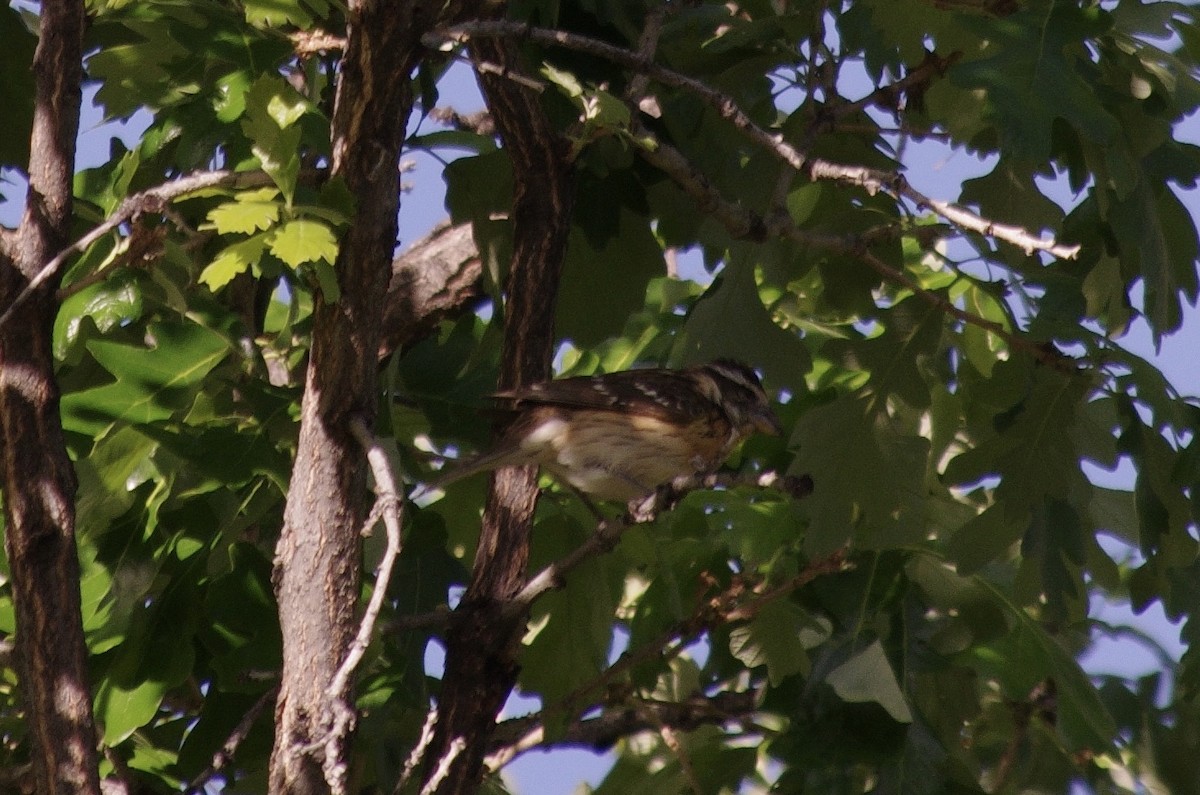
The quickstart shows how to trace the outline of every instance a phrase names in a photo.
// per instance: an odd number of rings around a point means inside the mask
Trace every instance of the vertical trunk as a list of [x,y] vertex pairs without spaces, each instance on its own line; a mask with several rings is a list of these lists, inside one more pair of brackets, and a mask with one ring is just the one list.
[[283,665],[270,778],[271,792],[292,795],[330,791],[322,765],[348,764],[348,738],[326,744],[333,715],[326,691],[344,657],[355,632],[355,611],[360,588],[360,532],[366,508],[366,460],[349,430],[349,421],[357,416],[370,426],[376,413],[376,370],[382,312],[396,238],[400,150],[412,102],[408,78],[423,53],[419,36],[457,4],[352,0],[349,6],[347,44],[341,66],[332,125],[334,173],[344,179],[358,205],[353,225],[343,240],[336,266],[341,294],[337,303],[320,302],[315,312],[313,339],[306,377],[299,442],[274,566],[283,640]]
[[[435,736],[426,763],[426,778],[432,776],[440,759],[460,747],[436,792],[442,795],[475,792],[481,780],[483,759],[497,716],[519,673],[515,655],[525,619],[501,620],[501,607],[524,585],[529,551],[529,531],[537,498],[535,467],[517,467],[499,471],[493,478],[471,581],[459,608],[461,620],[454,623],[447,637],[447,659]],[[536,93],[504,76],[481,73],[480,82],[504,144],[513,162],[515,192],[513,213],[514,249],[506,291],[505,326],[500,387],[506,389],[545,379],[549,375],[554,337],[555,300],[569,233],[574,180],[566,142],[555,133],[540,106]],[[506,41],[481,41],[470,45],[473,57],[516,72],[520,63],[515,45]]]
[[[99,793],[95,734],[80,611],[79,569],[75,540],[75,475],[62,436],[52,350],[52,326],[57,307],[54,295],[58,283],[53,278],[34,293],[0,329],[0,427],[3,439],[5,542],[11,573],[17,624],[16,638],[39,794]],[[40,37],[33,64],[36,92],[29,169],[29,192],[21,224],[0,256],[0,305],[6,306],[66,243],[72,208],[72,180],[79,115],[84,8],[81,0],[47,0],[41,4]]]

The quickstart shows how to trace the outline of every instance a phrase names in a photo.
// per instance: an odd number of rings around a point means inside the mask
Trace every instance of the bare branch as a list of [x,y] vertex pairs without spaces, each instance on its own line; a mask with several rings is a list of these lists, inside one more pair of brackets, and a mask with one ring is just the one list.
[[221,170],[195,173],[146,190],[126,198],[106,220],[49,260],[0,315],[0,327],[9,320],[16,308],[29,299],[37,289],[58,273],[69,257],[84,251],[102,237],[128,221],[143,213],[162,213],[170,202],[192,192],[208,188],[225,187],[252,187],[270,184],[271,178],[263,172],[234,172]]
[[417,742],[406,760],[399,778],[393,790],[393,795],[398,795],[418,770],[423,760],[425,753],[433,739],[437,716],[437,710],[435,706],[427,715]]
[[479,135],[491,137],[496,135],[495,123],[490,112],[486,109],[466,114],[461,114],[452,107],[439,106],[432,109],[429,113],[429,118],[437,122],[459,130],[469,131]]
[[123,242],[123,247],[118,249],[111,262],[82,278],[72,282],[66,287],[60,288],[56,293],[56,299],[60,302],[110,277],[114,270],[130,264],[149,263],[162,256],[167,227],[160,225],[149,228],[135,224],[131,233]]
[[[673,4],[661,3],[646,15],[638,43],[637,56],[647,61],[653,60],[666,16],[678,8]],[[649,79],[645,72],[636,72],[630,82],[625,93],[626,99],[635,102],[639,98],[647,93]]]
[[454,761],[466,746],[466,742],[462,736],[454,738],[449,744],[447,750],[439,760],[437,765],[426,784],[420,791],[420,795],[432,795],[446,778]]
[[378,354],[381,359],[420,338],[435,328],[440,321],[476,304],[483,296],[481,281],[483,266],[468,223],[452,226],[448,223],[441,223],[393,261],[391,278],[383,311],[381,340]]
[[185,791],[185,795],[202,792],[206,783],[232,761],[237,750],[266,706],[274,702],[279,690],[278,685],[264,693],[249,709],[235,727],[219,750],[215,753],[209,766],[192,780]]
[[[641,732],[666,727],[680,731],[691,731],[705,725],[722,724],[748,717],[757,708],[761,695],[759,690],[752,689],[737,692],[727,691],[708,696],[698,694],[680,702],[666,702],[642,700],[605,707],[596,717],[572,721],[553,741],[555,746],[582,746],[599,750],[610,748],[618,739]],[[524,752],[547,743],[542,714],[513,719],[499,724],[494,739],[494,749],[486,760],[490,770],[498,770]]]
[[337,749],[341,747],[354,721],[354,712],[348,703],[348,691],[350,678],[362,659],[370,643],[376,622],[386,596],[393,568],[401,548],[403,499],[395,480],[389,455],[359,417],[354,417],[349,424],[349,430],[364,450],[374,478],[377,498],[364,527],[364,533],[380,519],[384,521],[387,537],[385,552],[375,572],[375,583],[356,635],[327,689],[333,715],[328,734],[319,741],[329,747],[325,757],[325,772],[327,781],[334,792],[345,792],[345,773]]
[[901,97],[913,91],[921,89],[936,77],[940,77],[961,58],[962,52],[955,52],[946,57],[941,57],[930,51],[921,63],[912,69],[903,77],[889,84],[881,86],[858,100],[842,103],[828,110],[827,115],[833,120],[839,120],[872,106],[895,112]]
[[637,504],[631,504],[628,514],[620,519],[600,521],[586,541],[559,560],[552,562],[531,578],[517,595],[504,605],[504,615],[512,617],[524,614],[535,600],[547,592],[565,587],[565,578],[568,573],[592,557],[612,550],[623,533],[633,524],[650,521],[664,509],[675,503],[688,492],[696,489],[747,485],[770,487],[779,484],[780,489],[797,497],[808,496],[803,489],[798,490],[786,479],[772,471],[754,474],[749,477],[725,474],[716,474],[680,482],[665,489],[660,489]]
[[334,51],[340,52],[345,50],[347,39],[343,36],[337,36],[320,29],[293,32],[289,36],[292,42],[295,53],[302,58],[307,56]]
[[[869,251],[869,246],[880,232],[850,236],[823,234],[799,228],[787,212],[782,211],[763,216],[725,198],[717,188],[675,148],[659,142],[638,150],[641,157],[667,174],[689,195],[696,201],[702,211],[716,219],[736,238],[760,241],[782,236],[802,245],[818,247],[855,257],[874,270],[888,282],[908,289],[921,300],[960,320],[995,334],[1011,346],[1024,350],[1039,360],[1060,369],[1065,365],[1064,360],[1035,342],[1012,332],[1000,324],[959,308],[950,300],[925,288],[904,272],[888,264]],[[648,141],[651,134],[636,120],[630,130],[638,137]]]
[[[685,778],[694,795],[703,795],[704,791],[697,776],[694,766],[688,753],[680,741],[674,729],[664,724],[659,724],[658,729],[659,733],[667,747],[675,754]],[[650,720],[654,719],[653,712]]]
[[756,124],[738,105],[732,97],[714,89],[701,81],[666,68],[654,62],[651,57],[586,36],[514,22],[500,21],[477,21],[459,24],[426,34],[422,40],[430,46],[437,46],[445,41],[464,42],[473,38],[518,37],[551,46],[559,46],[603,58],[672,87],[688,91],[702,100],[751,140],[811,179],[827,179],[861,187],[870,192],[883,191],[928,209],[962,228],[990,236],[1016,246],[1029,254],[1040,249],[1060,258],[1072,259],[1078,255],[1079,247],[1060,244],[1053,239],[1037,236],[1022,228],[990,221],[962,207],[929,198],[909,185],[900,174],[862,167],[847,165],[810,157],[785,140],[782,134],[770,132]]
[[676,656],[704,631],[720,624],[728,623],[730,615],[749,610],[756,612],[768,602],[802,587],[821,576],[846,571],[851,565],[846,559],[845,550],[839,550],[826,557],[810,561],[801,572],[782,586],[744,603],[738,601],[746,592],[745,583],[737,579],[724,590],[705,600],[698,602],[691,615],[677,622],[637,649],[628,651],[590,682],[583,684],[567,695],[556,709],[574,712],[578,703],[590,694],[604,688],[615,679],[640,664],[654,658],[664,662]]

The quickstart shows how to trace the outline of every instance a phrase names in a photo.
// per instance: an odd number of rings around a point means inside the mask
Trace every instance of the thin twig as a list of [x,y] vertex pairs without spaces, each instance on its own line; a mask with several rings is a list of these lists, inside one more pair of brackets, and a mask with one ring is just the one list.
[[301,57],[333,51],[345,51],[347,39],[343,36],[337,36],[320,29],[314,29],[307,31],[299,31],[291,33],[288,37],[293,43],[294,52]]
[[615,546],[620,537],[633,523],[625,519],[598,522],[596,529],[584,543],[572,550],[562,558],[549,564],[527,582],[520,592],[504,605],[504,616],[511,618],[524,614],[537,598],[549,591],[564,588],[566,574],[591,558],[610,550]]
[[[772,470],[746,475],[735,473],[716,473],[676,485],[672,489],[656,492],[644,501],[630,515],[619,518],[601,520],[587,540],[560,559],[549,564],[527,581],[525,585],[503,608],[503,616],[512,617],[520,615],[545,593],[566,587],[566,575],[591,557],[611,550],[624,532],[633,524],[652,520],[656,514],[691,490],[748,486],[773,489],[800,500],[811,494],[813,483],[807,476],[782,476]],[[446,605],[439,605],[431,612],[389,620],[385,631],[392,632],[426,629],[442,629],[457,619],[459,614]]]
[[600,57],[673,87],[688,91],[702,100],[747,137],[811,179],[825,179],[858,186],[872,193],[882,191],[930,210],[964,229],[993,237],[1016,246],[1028,254],[1040,249],[1062,259],[1072,259],[1078,255],[1080,247],[1060,244],[1053,239],[1039,237],[1020,227],[994,222],[950,203],[931,199],[915,189],[898,173],[842,164],[811,157],[787,142],[782,134],[771,132],[758,125],[742,110],[731,96],[715,89],[700,81],[669,69],[638,53],[587,36],[515,22],[499,21],[474,21],[451,26],[426,34],[421,40],[429,46],[437,46],[446,41],[462,43],[473,37],[499,38],[510,37],[523,38],[547,45],[558,46]]
[[274,701],[280,691],[277,685],[264,693],[246,712],[230,734],[220,749],[213,755],[210,765],[188,784],[185,795],[201,792],[205,784],[231,762],[238,748],[252,729],[253,725],[267,705]]
[[728,623],[730,615],[753,616],[769,602],[806,585],[821,576],[847,571],[851,564],[846,561],[844,550],[839,550],[829,556],[809,562],[802,571],[782,586],[739,605],[736,599],[745,592],[744,583],[736,582],[724,591],[697,604],[692,614],[667,628],[653,639],[635,650],[628,651],[594,679],[578,687],[562,699],[557,709],[573,712],[576,704],[589,694],[605,687],[616,678],[651,658],[666,662],[678,655],[704,631],[716,625]]
[[467,745],[463,737],[455,737],[450,743],[445,754],[440,758],[432,776],[421,790],[419,795],[433,795],[437,788],[449,773],[451,766],[456,758]]
[[962,57],[962,52],[955,52],[943,58],[930,51],[920,64],[913,68],[904,76],[886,85],[880,86],[862,98],[841,104],[827,110],[825,114],[831,121],[839,120],[872,106],[895,112],[898,98],[942,75]]
[[565,576],[590,558],[611,550],[626,530],[633,524],[650,521],[661,511],[690,491],[701,488],[709,489],[719,487],[728,488],[740,485],[748,485],[767,488],[774,487],[795,497],[807,496],[806,490],[793,484],[788,478],[780,478],[776,472],[769,471],[744,475],[719,473],[685,481],[655,492],[630,511],[628,515],[619,519],[599,521],[595,530],[583,543],[558,560],[549,564],[530,579],[522,589],[504,605],[504,616],[511,618],[524,614],[535,600],[547,592],[565,587]]
[[[1064,367],[1064,360],[1035,342],[1012,332],[1000,324],[960,308],[947,298],[927,289],[901,270],[890,265],[869,251],[868,245],[888,230],[882,229],[850,236],[833,235],[801,229],[786,212],[776,212],[763,216],[727,199],[680,151],[667,144],[656,142],[638,150],[640,156],[672,178],[681,189],[696,201],[701,211],[711,216],[725,227],[734,238],[760,242],[773,238],[782,237],[802,245],[822,248],[855,257],[874,270],[887,281],[911,291],[921,300],[962,321],[995,334],[1011,346],[1025,351],[1040,361],[1060,369]],[[630,128],[637,137],[649,140],[650,132],[635,120]]]
[[472,63],[477,72],[492,74],[502,78],[507,79],[539,93],[544,92],[548,86],[545,82],[522,74],[503,65],[488,61],[479,60]]
[[401,548],[403,501],[392,471],[389,456],[360,417],[350,419],[349,430],[364,450],[375,481],[376,500],[364,528],[364,533],[382,517],[386,529],[387,542],[384,554],[376,570],[372,593],[359,625],[359,629],[344,658],[326,690],[331,717],[328,731],[309,746],[310,751],[323,745],[325,749],[324,775],[327,783],[335,794],[345,793],[348,773],[338,750],[355,721],[355,712],[348,702],[349,681],[369,646],[377,619],[387,594],[390,577]]
[[[676,4],[661,3],[646,15],[643,22],[642,32],[639,38],[637,48],[637,55],[646,61],[652,61],[656,52],[664,21],[667,15],[677,8]],[[625,93],[626,98],[636,102],[638,98],[647,93],[649,78],[647,74],[639,71],[635,73],[629,84]]]
[[437,719],[437,711],[436,707],[428,712],[418,739],[404,765],[400,776],[393,790],[393,795],[398,795],[407,784],[418,769],[434,736],[434,731]]
[[[619,738],[665,726],[675,731],[688,732],[705,725],[723,724],[746,719],[757,709],[763,694],[760,686],[743,690],[724,690],[708,695],[697,693],[680,702],[634,699],[628,702],[607,705],[595,716],[571,721],[561,733],[555,733],[550,741],[557,745],[581,745],[596,749],[607,749]],[[522,753],[548,743],[544,724],[548,714],[544,712],[503,721],[498,727],[494,738],[497,744],[486,759],[487,768],[494,772],[505,766]]]
[[694,766],[686,749],[680,741],[678,735],[673,728],[660,722],[658,726],[659,734],[667,748],[676,756],[685,779],[694,795],[702,795],[705,791],[702,787]]
[[387,542],[384,554],[376,569],[372,594],[360,623],[358,632],[328,689],[331,695],[340,697],[344,693],[351,675],[361,660],[370,642],[375,624],[385,599],[395,562],[401,550],[403,498],[394,476],[389,454],[367,428],[361,418],[356,417],[350,420],[349,430],[365,451],[374,478],[378,510],[386,528]]
[[236,172],[222,170],[197,173],[168,182],[127,197],[107,219],[53,257],[29,282],[0,315],[0,326],[7,322],[17,308],[27,300],[44,284],[58,273],[70,256],[84,251],[103,236],[142,213],[162,213],[171,201],[195,191],[220,187],[252,187],[270,184],[272,179],[263,172]]

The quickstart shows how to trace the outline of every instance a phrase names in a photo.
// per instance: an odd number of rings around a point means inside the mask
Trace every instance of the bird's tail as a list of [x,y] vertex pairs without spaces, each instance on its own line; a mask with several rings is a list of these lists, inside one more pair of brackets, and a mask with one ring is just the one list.
[[424,496],[443,489],[450,484],[485,471],[492,470],[515,464],[529,463],[515,445],[504,445],[498,448],[485,453],[451,465],[441,472],[433,479],[417,486],[410,495],[410,499],[416,500]]

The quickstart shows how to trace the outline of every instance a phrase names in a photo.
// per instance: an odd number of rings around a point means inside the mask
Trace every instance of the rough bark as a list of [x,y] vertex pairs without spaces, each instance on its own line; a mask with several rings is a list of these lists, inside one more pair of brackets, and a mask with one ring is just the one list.
[[[459,608],[461,617],[447,634],[447,657],[434,739],[426,759],[425,779],[430,782],[453,747],[459,749],[434,791],[441,795],[475,792],[482,778],[483,761],[497,716],[518,675],[517,648],[525,616],[503,617],[502,608],[524,585],[529,549],[529,531],[537,499],[536,467],[501,469],[493,477],[471,580]],[[512,159],[514,175],[514,251],[506,288],[505,323],[500,388],[507,389],[549,377],[554,337],[553,328],[555,300],[569,232],[574,180],[567,143],[555,133],[541,108],[536,92],[506,77],[485,73],[478,78],[503,142]],[[518,70],[518,54],[512,42],[488,41],[471,45],[472,58],[501,66],[507,75]]]
[[428,334],[442,321],[471,307],[484,295],[481,283],[482,261],[474,241],[470,224],[451,225],[443,222],[427,236],[417,241],[392,263],[392,275],[384,305],[383,327],[379,355],[381,359]]
[[383,3],[372,0],[354,0],[349,4],[346,47],[340,70],[332,124],[334,173],[341,176],[356,199],[357,215],[342,244],[336,265],[341,295],[336,303],[320,302],[315,311],[312,345],[306,374],[299,440],[274,567],[283,641],[283,663],[270,777],[270,792],[297,795],[330,792],[327,772],[348,763],[348,735],[329,739],[334,713],[327,691],[354,634],[356,605],[360,589],[360,532],[366,509],[366,460],[349,427],[355,417],[371,427],[376,413],[376,372],[382,309],[380,298],[387,286],[395,240],[399,190],[399,154],[412,101],[408,77],[423,54],[419,36],[461,8],[459,3]]
[[[53,279],[34,291],[0,330],[0,431],[3,435],[5,539],[17,620],[17,642],[38,793],[99,793],[96,742],[80,610],[79,568],[75,540],[75,475],[65,447],[59,416],[59,394],[53,373],[52,326],[57,309]],[[36,94],[29,166],[29,191],[21,223],[0,254],[0,305],[8,305],[66,242],[72,211],[72,179],[79,114],[84,7],[80,0],[47,0],[40,5],[40,35],[33,66]]]

